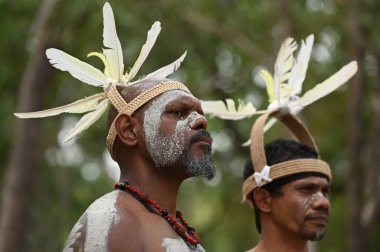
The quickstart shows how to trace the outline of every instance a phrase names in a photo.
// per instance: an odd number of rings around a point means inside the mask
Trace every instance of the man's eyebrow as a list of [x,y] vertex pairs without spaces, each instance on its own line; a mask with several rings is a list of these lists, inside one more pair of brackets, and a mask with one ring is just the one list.
[[305,187],[317,188],[318,187],[326,188],[330,188],[330,184],[328,183],[324,184],[326,183],[321,184],[317,182],[307,181],[308,182],[304,181],[306,182],[299,182],[295,184],[294,183],[294,187],[298,188]]
[[180,97],[176,99],[169,102],[166,106],[167,108],[173,106],[190,106],[194,101],[189,97],[183,96],[185,97]]

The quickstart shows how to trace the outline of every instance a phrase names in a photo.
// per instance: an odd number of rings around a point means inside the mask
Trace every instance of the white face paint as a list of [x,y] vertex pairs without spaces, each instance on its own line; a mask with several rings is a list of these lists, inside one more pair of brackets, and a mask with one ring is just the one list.
[[320,192],[317,192],[311,195],[305,199],[304,204],[304,209],[307,210],[313,202],[321,197],[325,197],[322,193],[322,192],[318,191]]
[[166,252],[205,252],[204,248],[199,244],[198,244],[196,249],[194,250],[190,250],[188,246],[186,244],[182,239],[164,238],[162,243],[161,246],[165,248],[166,248]]
[[168,104],[175,100],[185,96],[194,98],[193,96],[186,92],[181,90],[173,90],[165,93],[158,97],[144,113],[144,132],[148,150],[154,162],[157,167],[162,167],[173,164],[183,152],[185,139],[185,132],[191,130],[191,126],[193,126],[197,120],[203,116],[193,111],[186,119],[179,120],[176,125],[174,134],[169,136],[163,136],[160,134],[161,116]]

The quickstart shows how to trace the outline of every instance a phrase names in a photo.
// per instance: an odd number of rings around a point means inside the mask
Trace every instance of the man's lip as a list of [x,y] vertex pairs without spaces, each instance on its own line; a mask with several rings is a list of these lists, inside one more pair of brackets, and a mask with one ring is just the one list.
[[199,137],[196,141],[197,142],[204,142],[210,145],[212,144],[212,139],[206,136],[201,136],[203,137]]
[[319,223],[320,224],[326,224],[328,223],[328,219],[329,219],[327,215],[313,215],[315,216],[311,216],[307,217],[307,221],[308,220]]

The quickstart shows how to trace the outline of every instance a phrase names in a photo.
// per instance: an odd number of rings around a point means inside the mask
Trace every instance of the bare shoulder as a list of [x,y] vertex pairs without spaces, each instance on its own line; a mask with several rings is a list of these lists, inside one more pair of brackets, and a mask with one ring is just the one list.
[[140,220],[141,212],[146,210],[140,207],[134,199],[130,199],[125,193],[126,192],[119,191],[119,196],[116,205],[117,213],[115,217],[115,220],[111,226],[108,239],[109,243],[109,251],[143,251],[142,247],[142,243],[140,242],[143,228]]
[[109,240],[109,249],[114,252],[123,251],[167,251],[164,245],[164,238],[177,239],[179,238],[167,221],[160,216],[149,211],[138,201],[125,192],[121,192],[117,204],[118,214],[117,219],[114,223],[110,231]]
[[[116,190],[103,196],[92,203],[74,226],[65,245],[64,251],[109,251],[116,252],[121,251],[125,252],[144,251],[171,251],[186,252],[190,251],[185,243],[179,237],[167,221],[160,216],[149,211],[138,201],[125,192]],[[199,245],[197,252],[205,251]]]
[[87,209],[74,226],[70,233],[70,234],[64,248],[64,251],[104,251],[108,248],[108,234],[111,227],[117,216],[117,211],[116,204],[119,192],[117,191],[113,191],[103,196],[92,203]]

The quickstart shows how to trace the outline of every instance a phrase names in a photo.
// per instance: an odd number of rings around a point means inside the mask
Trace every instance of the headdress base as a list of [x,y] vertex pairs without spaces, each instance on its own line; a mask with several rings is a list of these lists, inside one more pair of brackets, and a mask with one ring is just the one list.
[[113,147],[117,134],[115,123],[117,119],[120,115],[125,114],[131,116],[142,106],[154,98],[161,94],[170,90],[182,90],[186,92],[191,94],[188,88],[183,84],[179,82],[173,81],[164,81],[157,85],[156,85],[145,91],[130,101],[132,102],[127,103],[120,94],[116,87],[112,86],[107,94],[110,101],[113,106],[117,109],[118,113],[111,125],[107,137],[107,147],[110,154],[113,159],[115,159],[113,153]]
[[331,181],[332,179],[330,167],[327,163],[319,159],[299,159],[282,162],[268,167],[265,154],[264,145],[264,126],[268,117],[277,117],[289,130],[293,132],[299,141],[307,145],[316,151],[319,157],[318,149],[313,138],[305,126],[297,117],[290,113],[280,114],[280,109],[276,109],[268,112],[259,117],[254,124],[251,131],[251,159],[256,172],[244,181],[242,190],[243,192],[243,202],[246,201],[249,195],[255,188],[260,187],[274,180],[290,175],[306,172],[316,172],[324,175]]

